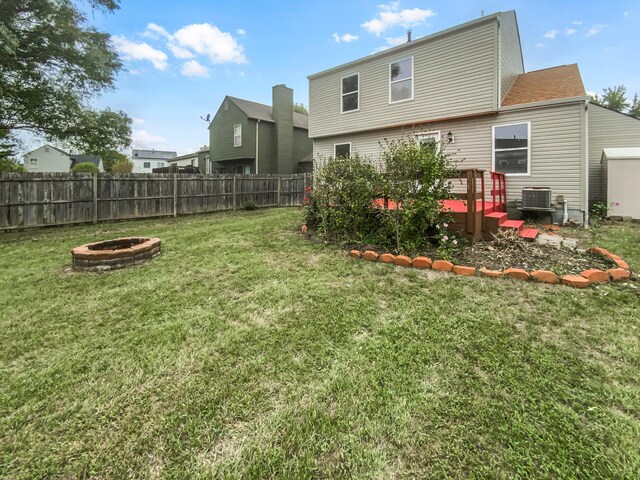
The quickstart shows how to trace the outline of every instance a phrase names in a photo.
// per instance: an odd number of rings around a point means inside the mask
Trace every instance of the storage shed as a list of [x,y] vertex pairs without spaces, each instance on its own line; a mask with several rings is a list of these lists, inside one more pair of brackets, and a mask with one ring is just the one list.
[[640,147],[629,147],[627,148],[607,148],[603,149],[601,161],[603,165],[603,174],[607,187],[607,202],[609,217],[625,217],[635,219],[640,219]]

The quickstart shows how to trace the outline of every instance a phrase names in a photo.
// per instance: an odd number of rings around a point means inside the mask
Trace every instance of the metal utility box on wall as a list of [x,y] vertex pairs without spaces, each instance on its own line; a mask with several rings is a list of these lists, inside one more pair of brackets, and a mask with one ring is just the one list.
[[640,147],[632,147],[628,148],[604,148],[601,159],[603,166],[604,176],[607,186],[607,204],[609,217],[630,217],[634,219],[640,219]]

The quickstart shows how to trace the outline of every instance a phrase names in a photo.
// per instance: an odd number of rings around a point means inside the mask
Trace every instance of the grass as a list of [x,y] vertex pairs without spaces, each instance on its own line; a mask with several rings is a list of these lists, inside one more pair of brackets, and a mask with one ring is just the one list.
[[[476,477],[637,478],[640,468],[640,392],[639,297],[633,285],[604,285],[584,291],[548,285],[460,277],[351,260],[336,248],[304,241],[295,231],[298,210],[273,210],[42,230],[0,235],[0,420],[0,477],[7,478],[310,478],[461,478]],[[105,274],[66,273],[72,247],[88,242],[127,235],[153,235],[163,239],[163,255],[144,266]],[[640,268],[639,227],[610,227],[602,244]]]

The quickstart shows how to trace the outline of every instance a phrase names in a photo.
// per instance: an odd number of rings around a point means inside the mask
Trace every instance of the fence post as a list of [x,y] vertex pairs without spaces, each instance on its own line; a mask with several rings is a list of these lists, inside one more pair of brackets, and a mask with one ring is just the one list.
[[233,179],[232,199],[233,201],[233,210],[236,210],[237,208],[236,193],[236,174],[234,174]]
[[281,205],[281,184],[282,176],[280,175],[278,175],[277,192],[277,204],[279,208]]
[[177,211],[178,201],[177,203],[178,195],[178,190],[177,186],[178,174],[174,172],[173,177],[173,216],[177,218]]
[[98,173],[94,172],[92,180],[93,194],[93,222],[95,225],[98,221]]

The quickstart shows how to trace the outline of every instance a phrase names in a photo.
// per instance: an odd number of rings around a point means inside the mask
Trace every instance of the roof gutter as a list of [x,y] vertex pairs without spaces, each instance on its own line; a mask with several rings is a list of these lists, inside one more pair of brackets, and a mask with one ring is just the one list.
[[581,103],[588,100],[589,97],[585,96],[577,96],[575,97],[571,97],[554,99],[528,103],[503,106],[499,107],[499,112],[537,108],[541,108],[560,104],[577,103]]

